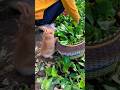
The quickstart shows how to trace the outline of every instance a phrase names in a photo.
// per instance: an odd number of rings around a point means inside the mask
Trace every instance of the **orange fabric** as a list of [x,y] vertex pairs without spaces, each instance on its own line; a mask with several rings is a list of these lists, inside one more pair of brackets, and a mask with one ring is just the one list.
[[35,0],[35,17],[36,21],[38,19],[43,19],[44,11],[46,9],[57,1],[58,0]]
[[36,21],[38,19],[43,19],[44,11],[39,12],[35,13],[35,17]]
[[[59,0],[35,0],[35,18],[36,20],[43,19],[44,11],[46,9],[50,6],[58,1]],[[79,15],[75,1],[76,0],[61,0],[62,3],[64,7],[70,16],[77,22],[79,22],[80,18],[80,15]]]

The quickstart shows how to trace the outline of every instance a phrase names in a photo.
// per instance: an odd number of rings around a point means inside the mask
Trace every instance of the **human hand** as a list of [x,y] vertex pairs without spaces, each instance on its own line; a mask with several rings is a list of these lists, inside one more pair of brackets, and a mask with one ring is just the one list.
[[68,15],[66,10],[64,10],[63,15],[66,16]]

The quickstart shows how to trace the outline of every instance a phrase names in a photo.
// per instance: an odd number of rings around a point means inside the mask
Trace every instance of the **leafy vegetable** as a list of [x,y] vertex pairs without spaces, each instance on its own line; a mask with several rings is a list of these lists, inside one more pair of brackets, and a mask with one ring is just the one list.
[[77,4],[78,9],[80,13],[81,19],[80,18],[80,23],[77,25],[72,19],[69,15],[65,16],[64,15],[60,15],[55,22],[56,24],[57,29],[56,30],[55,35],[60,38],[59,39],[60,44],[65,45],[74,45],[78,44],[82,41],[84,40],[84,32],[85,18],[85,1],[83,0],[75,0],[77,1],[76,5]]
[[[64,89],[62,90],[85,90],[85,76],[84,63],[84,59],[83,57],[78,59],[77,61],[75,60],[71,60],[69,59],[71,58],[67,57],[62,56],[64,57],[59,57],[56,63],[51,67],[46,67],[47,72],[46,75],[48,77],[44,78],[44,79],[42,83],[42,90],[52,90],[51,88],[55,87],[57,85],[62,88]],[[49,72],[47,71],[50,70]],[[82,66],[81,64],[82,62]]]

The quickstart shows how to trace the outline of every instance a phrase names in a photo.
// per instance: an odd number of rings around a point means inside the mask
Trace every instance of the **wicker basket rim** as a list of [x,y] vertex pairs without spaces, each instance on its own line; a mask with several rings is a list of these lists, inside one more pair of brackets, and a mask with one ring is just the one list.
[[112,35],[111,36],[111,37],[106,38],[106,39],[99,43],[97,43],[90,45],[86,45],[86,49],[90,49],[99,48],[105,46],[114,42],[120,38],[120,29],[119,31],[115,33]]

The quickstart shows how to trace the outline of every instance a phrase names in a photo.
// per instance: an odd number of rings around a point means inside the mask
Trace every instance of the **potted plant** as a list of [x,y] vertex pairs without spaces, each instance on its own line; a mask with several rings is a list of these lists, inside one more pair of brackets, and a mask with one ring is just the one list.
[[120,47],[117,46],[120,46],[120,39],[119,41],[120,35],[120,27],[119,27],[116,25],[117,21],[115,17],[117,12],[118,11],[114,8],[112,0],[111,1],[107,0],[94,0],[93,2],[89,2],[88,0],[86,7],[86,34],[85,32],[86,40],[86,68],[87,74],[86,72],[87,78],[91,78],[107,74],[107,73],[115,70],[116,64],[120,57]]
[[61,25],[57,27],[56,33],[55,33],[58,38],[59,38],[56,44],[58,52],[63,55],[67,56],[71,56],[73,58],[82,56],[84,53],[85,47],[84,43],[85,45],[84,39],[83,32],[84,31],[80,30],[80,26],[75,27],[68,25],[68,23],[64,24],[61,24]]
[[83,56],[85,49],[84,31],[85,20],[84,16],[85,18],[85,12],[84,14],[85,8],[84,6],[85,4],[84,0],[82,1],[77,0],[77,6],[79,11],[81,11],[80,13],[81,19],[79,24],[78,25],[73,21],[72,20],[69,15],[63,16],[65,15],[61,15],[57,18],[56,23],[56,29],[55,36],[59,37],[58,38],[58,40],[56,44],[56,48],[60,54],[66,56],[70,56],[72,58],[77,58],[81,56]]

